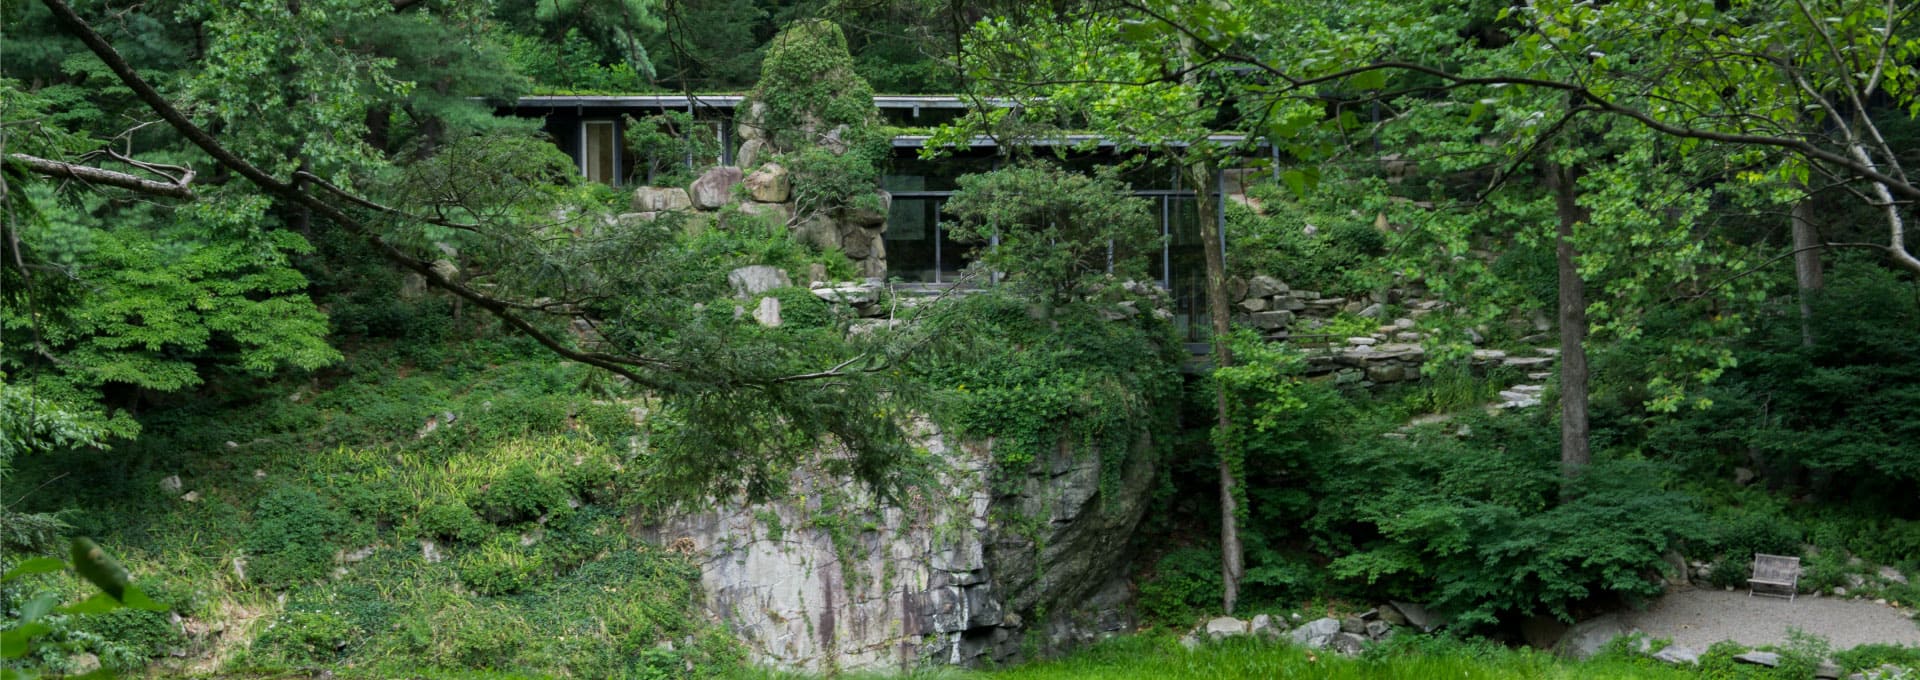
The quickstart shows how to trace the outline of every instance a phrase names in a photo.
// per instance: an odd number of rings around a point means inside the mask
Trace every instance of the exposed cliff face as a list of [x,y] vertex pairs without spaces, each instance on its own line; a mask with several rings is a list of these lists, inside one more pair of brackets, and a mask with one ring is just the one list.
[[734,505],[673,518],[642,532],[663,544],[698,555],[710,610],[734,629],[758,660],[772,666],[813,671],[906,668],[929,664],[975,665],[983,660],[1012,661],[1026,651],[1057,648],[1133,626],[1125,565],[1130,538],[1142,515],[1155,468],[1148,441],[1122,456],[1103,487],[1102,455],[1063,446],[1022,474],[994,480],[990,443],[953,446],[944,434],[931,430],[921,440],[929,451],[949,464],[937,484],[896,507],[879,507],[862,493],[842,488],[836,479],[801,473],[787,499],[753,506]]

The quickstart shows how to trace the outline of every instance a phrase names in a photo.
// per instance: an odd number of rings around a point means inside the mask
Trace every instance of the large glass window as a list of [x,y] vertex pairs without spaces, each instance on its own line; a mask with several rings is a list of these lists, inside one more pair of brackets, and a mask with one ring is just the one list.
[[584,126],[582,162],[584,175],[588,181],[612,185],[618,184],[618,137],[615,122],[610,120],[584,121]]
[[933,283],[938,281],[938,200],[934,198],[895,198],[891,206],[886,229],[883,235],[887,254],[888,277],[908,282]]

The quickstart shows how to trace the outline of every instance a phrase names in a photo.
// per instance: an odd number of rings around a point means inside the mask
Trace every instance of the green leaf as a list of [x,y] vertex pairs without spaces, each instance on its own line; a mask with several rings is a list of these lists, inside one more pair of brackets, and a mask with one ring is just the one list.
[[56,558],[46,557],[35,557],[23,561],[0,577],[0,582],[11,581],[22,576],[55,572],[65,568],[66,563]]
[[19,620],[24,623],[34,621],[57,605],[59,597],[57,593],[47,592],[39,595],[20,607],[19,614]]
[[85,615],[102,614],[119,609],[125,606],[121,601],[103,592],[94,595],[80,602],[60,609],[64,613]]
[[1372,69],[1355,74],[1351,80],[1352,84],[1359,89],[1368,90],[1378,90],[1385,87],[1388,75],[1384,69]]
[[34,638],[51,631],[51,627],[41,622],[30,622],[0,633],[0,658],[11,659],[24,657],[29,649],[28,643]]
[[130,580],[126,570],[91,539],[76,536],[71,543],[71,552],[75,570],[106,594],[118,601],[130,585]]

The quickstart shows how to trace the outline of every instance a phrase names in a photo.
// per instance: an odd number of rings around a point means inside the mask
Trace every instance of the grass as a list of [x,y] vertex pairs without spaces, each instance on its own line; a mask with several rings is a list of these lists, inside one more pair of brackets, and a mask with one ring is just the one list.
[[[1465,643],[1435,638],[1409,639],[1379,647],[1356,659],[1327,652],[1247,639],[1228,640],[1191,651],[1182,648],[1174,638],[1163,635],[1117,637],[1066,658],[995,670],[928,669],[904,676],[893,674],[848,674],[840,678],[911,678],[929,680],[1083,680],[1129,678],[1219,680],[1285,678],[1332,680],[1428,680],[1436,678],[1462,678],[1471,680],[1636,679],[1694,678],[1699,675],[1644,660],[1608,657],[1582,662],[1569,661],[1529,649],[1514,650],[1489,643]],[[798,680],[815,676],[758,670],[733,676],[744,680]]]

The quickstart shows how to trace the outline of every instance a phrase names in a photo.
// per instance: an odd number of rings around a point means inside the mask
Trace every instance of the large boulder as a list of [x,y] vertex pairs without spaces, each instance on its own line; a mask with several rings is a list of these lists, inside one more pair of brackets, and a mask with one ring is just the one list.
[[841,228],[826,212],[816,212],[793,226],[793,234],[799,241],[812,245],[819,250],[840,249],[842,245],[841,236]]
[[768,265],[752,265],[731,270],[728,275],[728,281],[736,296],[743,298],[750,298],[767,292],[774,289],[791,286],[792,282],[785,271]]
[[763,155],[768,153],[766,142],[760,139],[749,139],[742,143],[736,154],[734,160],[737,167],[757,167]]
[[747,175],[743,181],[751,198],[756,202],[769,203],[784,203],[791,197],[791,184],[788,172],[782,165],[775,163],[767,163],[751,174]]
[[1608,614],[1576,624],[1563,635],[1555,648],[1556,652],[1564,657],[1583,660],[1590,658],[1601,651],[1607,643],[1616,638],[1626,635],[1628,631],[1618,617],[1612,614]]
[[[792,211],[788,204],[773,203],[744,202],[737,204],[737,217],[742,218],[754,218],[766,220],[777,226],[785,225],[792,219]],[[732,228],[733,224],[729,222],[725,228]]]
[[689,209],[693,205],[686,189],[675,187],[659,187],[643,186],[635,189],[631,203],[633,212],[653,212]]
[[744,176],[741,170],[735,167],[720,166],[709,170],[691,183],[687,189],[692,205],[703,210],[714,210],[724,206],[732,200],[732,188],[743,181]]

